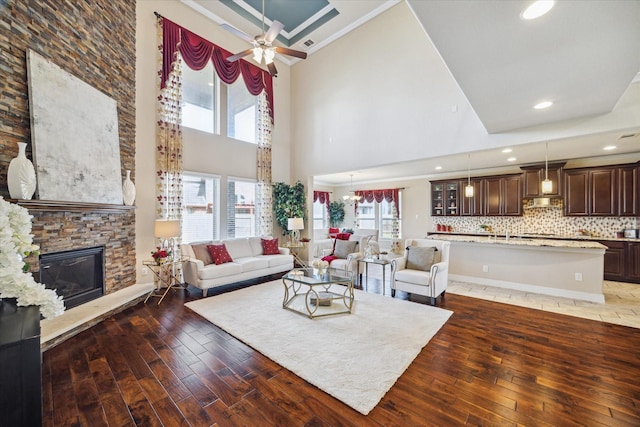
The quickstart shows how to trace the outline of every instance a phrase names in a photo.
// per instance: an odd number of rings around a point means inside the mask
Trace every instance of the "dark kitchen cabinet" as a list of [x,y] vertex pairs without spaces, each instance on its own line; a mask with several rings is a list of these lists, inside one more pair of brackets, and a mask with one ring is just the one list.
[[459,215],[459,212],[460,188],[458,180],[453,182],[435,182],[431,184],[432,212],[432,216],[454,216]]
[[468,184],[468,180],[460,180],[460,206],[461,210],[460,214],[464,216],[484,215],[483,197],[482,188],[482,180],[475,178],[476,179],[471,179],[470,184],[474,189],[474,193],[473,197],[465,197],[465,188]]
[[545,181],[546,171],[545,166],[534,166],[520,167],[523,171],[522,177],[523,189],[523,198],[550,197],[558,197],[562,195],[562,168],[563,165],[553,164],[555,165],[549,165],[548,174],[549,179],[552,183],[552,193],[543,194],[541,186],[544,179]]
[[640,208],[640,195],[639,197],[640,186],[638,174],[638,167],[634,165],[630,166],[618,167],[618,216],[639,216]]
[[584,169],[568,170],[564,171],[564,212],[566,216],[614,216],[618,214],[617,195],[616,168],[596,168],[592,169]]
[[640,241],[624,241],[608,240],[599,242],[607,247],[604,258],[604,279],[608,280],[636,283],[640,283]]
[[490,177],[483,179],[482,184],[484,195],[484,215],[522,215],[522,193],[520,175],[506,175],[497,177]]
[[625,271],[626,261],[626,242],[610,241],[600,241],[603,245],[607,246],[604,257],[604,280],[620,281],[624,280],[626,269]]

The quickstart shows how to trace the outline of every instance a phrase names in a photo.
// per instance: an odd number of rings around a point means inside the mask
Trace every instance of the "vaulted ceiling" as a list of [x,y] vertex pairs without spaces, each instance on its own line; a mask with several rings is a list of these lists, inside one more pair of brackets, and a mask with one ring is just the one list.
[[[530,22],[520,18],[520,14],[532,0],[405,0],[413,12],[489,134],[572,120],[591,118],[610,113],[631,84],[640,82],[640,1],[622,0],[597,1],[573,0],[557,1],[550,13]],[[311,54],[396,4],[401,0],[265,0],[265,24],[267,28],[275,18],[286,26],[275,43]],[[181,0],[219,23],[227,23],[248,34],[259,34],[262,30],[262,0]],[[640,118],[637,127],[582,139],[578,142],[567,141],[563,144],[567,156],[580,157],[603,156],[602,146],[614,144],[625,136],[620,153],[640,152]],[[539,162],[540,144],[533,144],[519,154],[518,163],[526,163],[529,155]],[[483,157],[474,154],[474,168],[489,168],[496,165],[495,154]],[[379,168],[373,174],[383,179],[393,177],[392,168]],[[546,100],[554,102],[552,106],[543,110],[534,110],[533,105]],[[466,164],[467,160],[456,157],[448,160]],[[424,165],[416,164],[416,170],[425,170]],[[557,152],[555,157],[562,158],[565,153]],[[280,57],[283,62],[291,64],[288,58]],[[401,170],[407,175],[406,164]],[[576,146],[581,154],[576,156]]]

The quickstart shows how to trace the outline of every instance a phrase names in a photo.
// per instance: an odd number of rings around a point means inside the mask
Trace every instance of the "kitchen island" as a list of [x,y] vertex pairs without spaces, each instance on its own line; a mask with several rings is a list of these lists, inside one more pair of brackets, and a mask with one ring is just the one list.
[[586,240],[574,241],[534,238],[512,238],[488,236],[435,234],[428,237],[432,239],[451,241],[449,268],[449,279],[472,283],[594,302],[605,303],[602,291],[605,246],[597,242]]

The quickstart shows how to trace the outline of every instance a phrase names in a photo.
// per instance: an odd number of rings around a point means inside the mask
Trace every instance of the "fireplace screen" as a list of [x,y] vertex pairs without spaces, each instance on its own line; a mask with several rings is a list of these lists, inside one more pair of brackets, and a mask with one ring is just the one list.
[[44,284],[46,288],[53,289],[63,298],[66,309],[69,309],[104,295],[104,247],[95,247],[40,255],[40,282]]

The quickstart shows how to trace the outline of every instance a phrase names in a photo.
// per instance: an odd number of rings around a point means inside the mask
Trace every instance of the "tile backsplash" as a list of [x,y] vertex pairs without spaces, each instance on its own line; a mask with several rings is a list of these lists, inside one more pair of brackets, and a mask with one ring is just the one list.
[[552,234],[564,236],[575,236],[579,234],[579,230],[586,230],[592,237],[615,238],[617,233],[626,228],[639,228],[640,218],[632,217],[563,217],[563,207],[561,199],[551,199],[551,206],[542,208],[531,208],[533,200],[524,200],[523,205],[523,215],[515,217],[507,216],[433,217],[433,232],[439,224],[450,226],[454,232],[471,233],[483,232],[479,225],[488,225],[499,234],[504,234],[508,231],[513,237],[519,234]]

